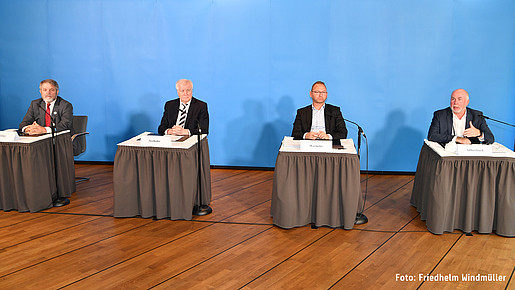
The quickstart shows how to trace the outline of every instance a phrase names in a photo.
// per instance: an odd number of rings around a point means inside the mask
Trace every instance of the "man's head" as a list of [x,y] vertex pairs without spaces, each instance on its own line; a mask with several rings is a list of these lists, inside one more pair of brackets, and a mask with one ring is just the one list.
[[468,92],[463,89],[458,89],[454,91],[451,93],[450,107],[454,114],[461,116],[463,115],[469,102],[469,96]]
[[186,79],[181,79],[176,82],[176,85],[177,93],[182,103],[186,103],[190,101],[192,97],[192,93],[193,85],[191,81]]
[[325,102],[327,98],[327,90],[324,82],[320,81],[316,81],[312,86],[312,88],[310,92],[310,97],[311,97],[313,101],[313,106],[318,107],[322,106]]
[[42,97],[42,98],[45,102],[49,103],[55,100],[56,99],[59,92],[59,87],[58,83],[54,80],[50,79],[46,79],[46,80],[41,81],[39,86],[40,88],[40,93]]

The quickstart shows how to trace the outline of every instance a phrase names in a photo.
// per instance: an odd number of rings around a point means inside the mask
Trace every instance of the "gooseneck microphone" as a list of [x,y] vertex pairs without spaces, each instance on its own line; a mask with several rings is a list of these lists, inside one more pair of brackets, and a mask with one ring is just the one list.
[[56,127],[55,120],[51,114],[47,112],[45,108],[41,106],[37,106],[46,113],[45,114],[49,116],[51,121],[51,132],[53,159],[53,163],[55,179],[56,192],[55,197],[52,198],[52,202],[54,207],[59,207],[64,206],[70,203],[69,199],[65,197],[61,197],[59,193],[58,172],[57,167],[56,146],[55,135]]
[[498,120],[491,118],[486,116],[481,113],[480,112],[479,116],[485,119],[486,119],[496,122],[507,125],[513,127],[515,127],[515,125],[511,124]]
[[212,208],[207,204],[202,204],[202,175],[202,169],[203,171],[202,162],[202,150],[201,141],[202,129],[201,127],[200,114],[197,119],[197,128],[198,132],[197,137],[197,162],[198,166],[197,177],[198,177],[197,184],[198,189],[196,193],[196,205],[194,205],[192,214],[199,216],[207,215],[212,213]]
[[53,114],[48,113],[45,108],[40,105],[41,106],[37,106],[42,110],[43,110],[43,113],[44,111],[46,116],[47,114],[50,118],[51,122],[51,126],[50,126],[53,132],[56,125],[55,122],[55,120],[52,115]]
[[366,199],[368,191],[368,150],[368,140],[361,126],[357,124],[357,123],[344,118],[344,120],[357,126],[358,130],[358,142],[357,155],[360,160],[360,156],[361,136],[365,138],[367,150],[366,151],[366,174],[367,176],[365,182],[365,194],[363,199],[363,203],[362,207],[356,215],[355,225],[356,224],[357,225],[364,224],[368,222],[368,218],[362,213],[365,209],[365,207]]

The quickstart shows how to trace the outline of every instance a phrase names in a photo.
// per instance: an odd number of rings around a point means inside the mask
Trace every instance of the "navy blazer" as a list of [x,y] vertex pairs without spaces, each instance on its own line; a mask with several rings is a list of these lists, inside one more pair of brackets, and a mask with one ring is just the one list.
[[[454,136],[453,127],[453,113],[450,107],[436,111],[434,114],[428,134],[428,140],[437,142],[444,145],[452,140]],[[473,126],[481,131],[484,135],[484,143],[489,144],[493,143],[495,141],[494,137],[485,120],[482,116],[482,112],[467,107],[465,130],[470,127],[470,121],[472,121]]]
[[[347,139],[347,131],[346,127],[340,108],[329,104],[325,104],[324,112],[325,118],[325,123],[326,133],[331,135],[335,141],[341,139]],[[302,139],[304,134],[311,131],[312,121],[312,104],[303,108],[297,110],[297,114],[293,125],[292,136],[296,139]]]
[[[58,96],[55,101],[52,113],[52,118],[54,119],[56,126],[56,131],[70,130],[70,134],[73,135],[73,108],[72,104]],[[30,125],[35,121],[41,126],[45,127],[46,103],[42,98],[38,98],[40,99],[33,100],[30,105],[25,116],[19,126],[20,131],[24,127]]]
[[[206,103],[195,98],[192,98],[186,119],[185,123],[184,128],[189,130],[192,135],[198,134],[198,123],[200,120],[200,126],[202,130],[202,134],[208,134],[209,130],[209,117],[207,105]],[[158,132],[160,135],[164,135],[167,129],[172,128],[176,123],[179,111],[180,99],[179,98],[169,101],[165,104],[163,116],[160,124],[158,128]]]

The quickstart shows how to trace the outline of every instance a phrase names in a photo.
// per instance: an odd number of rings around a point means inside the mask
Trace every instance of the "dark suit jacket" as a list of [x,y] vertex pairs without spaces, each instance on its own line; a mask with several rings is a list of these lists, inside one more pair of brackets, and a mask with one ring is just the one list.
[[[453,114],[451,109],[449,106],[448,108],[436,111],[434,114],[428,134],[428,140],[437,142],[444,145],[452,140],[454,136],[453,127]],[[466,129],[470,127],[470,121],[472,121],[473,126],[481,131],[484,135],[484,143],[489,144],[493,143],[495,141],[494,137],[487,124],[482,116],[482,112],[468,108],[466,108],[467,112],[466,119],[466,123],[465,127]],[[473,138],[468,138],[472,140]]]
[[[335,141],[347,138],[347,131],[345,123],[341,112],[339,107],[328,104],[325,104],[324,115],[325,113],[325,121],[326,133],[331,135]],[[297,110],[297,114],[293,125],[292,136],[296,139],[302,139],[304,134],[311,131],[312,121],[312,104],[303,108]]]
[[[73,135],[73,108],[72,104],[58,96],[56,99],[52,113],[52,117],[56,125],[56,131],[70,130],[70,134]],[[46,105],[45,101],[41,98],[33,100],[30,105],[25,116],[19,126],[20,131],[24,127],[31,124],[35,121],[40,125],[44,127],[45,125]]]
[[[202,130],[202,134],[208,134],[209,126],[209,116],[207,107],[206,103],[195,98],[192,98],[185,123],[184,128],[190,130],[191,135],[198,134],[198,129],[197,124],[200,120],[200,126]],[[179,98],[169,101],[165,104],[163,116],[160,124],[158,128],[158,132],[160,135],[164,135],[166,130],[173,127],[176,123],[179,111],[180,98]]]

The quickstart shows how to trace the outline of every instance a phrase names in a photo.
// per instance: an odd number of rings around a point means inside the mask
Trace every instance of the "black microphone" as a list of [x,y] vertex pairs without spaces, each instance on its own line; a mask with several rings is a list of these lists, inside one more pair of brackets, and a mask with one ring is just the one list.
[[349,122],[357,126],[358,130],[358,134],[361,135],[363,135],[366,139],[366,136],[361,126],[355,122],[352,121],[347,119],[343,118],[345,122],[346,121]]
[[515,125],[511,124],[498,120],[485,116],[484,116],[482,112],[480,112],[479,115],[479,117],[490,120],[496,122],[504,124],[510,126],[515,127]]
[[51,127],[55,127],[55,120],[51,114],[46,111],[46,108],[42,107],[43,106],[38,106],[40,109],[44,111],[46,115],[48,115],[51,119]]

